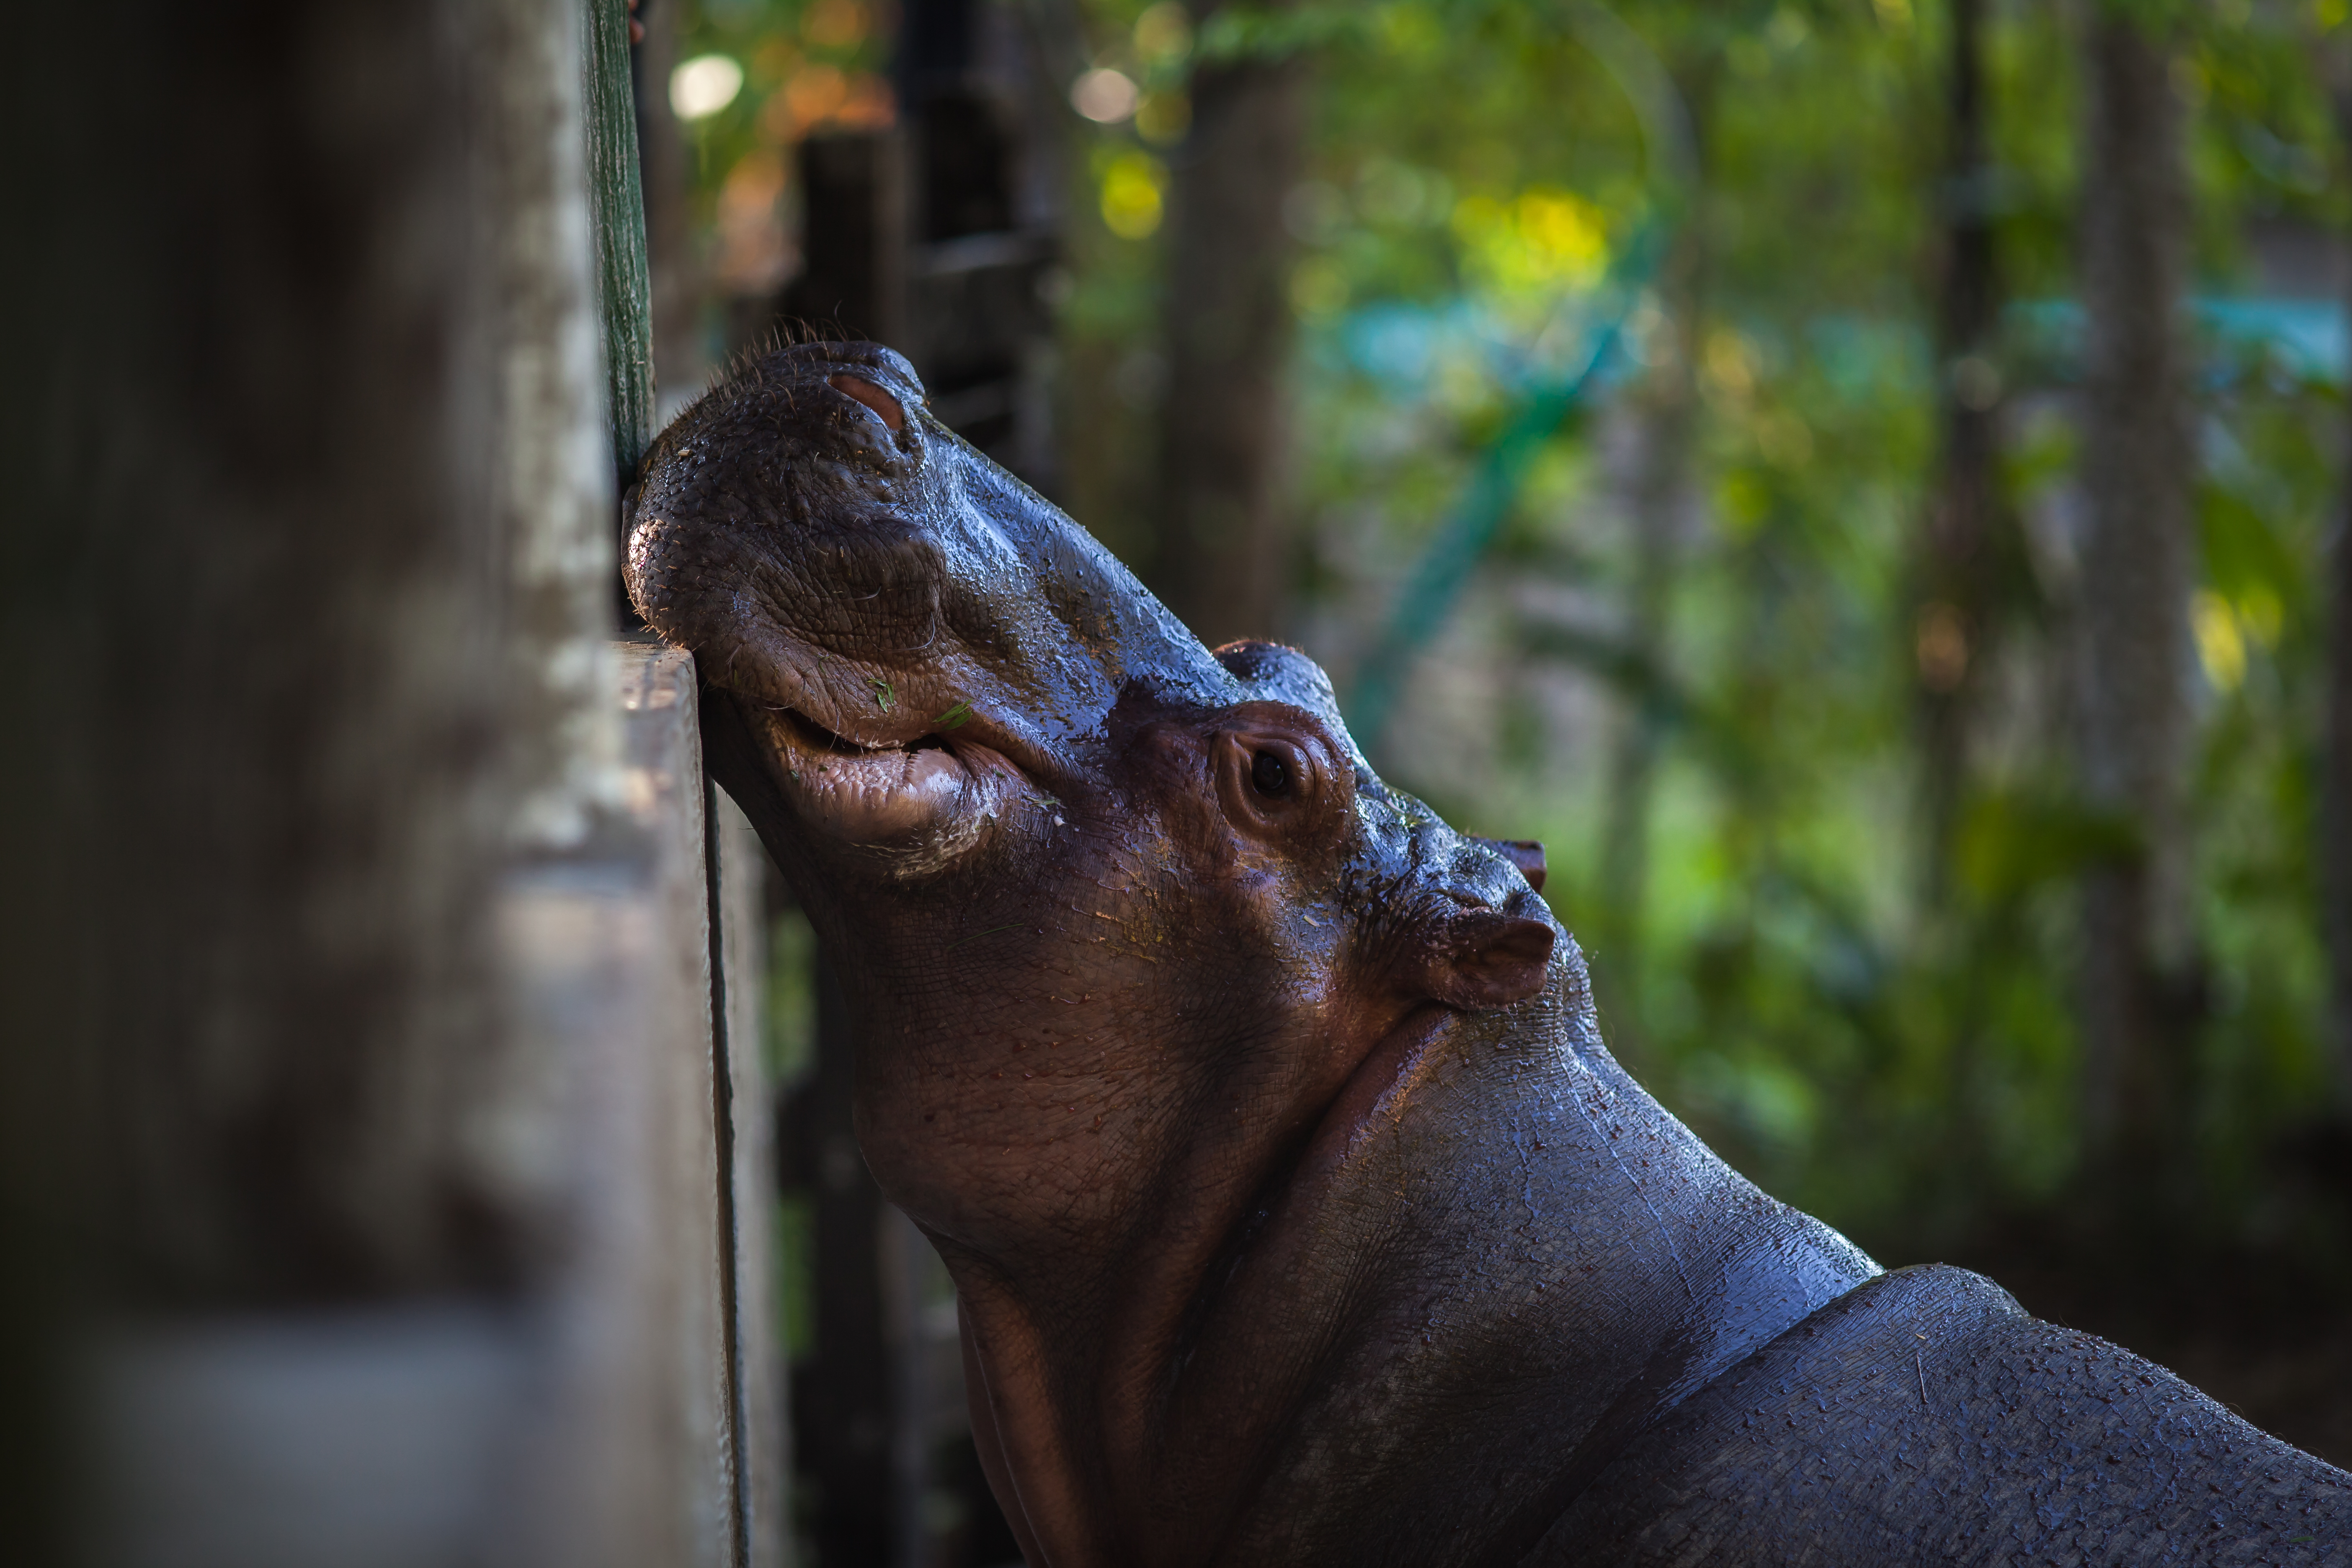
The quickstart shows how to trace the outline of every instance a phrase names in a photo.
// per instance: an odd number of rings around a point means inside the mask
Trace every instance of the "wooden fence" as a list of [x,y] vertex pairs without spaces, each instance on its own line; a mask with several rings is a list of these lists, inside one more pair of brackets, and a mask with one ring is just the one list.
[[695,669],[687,656],[632,642],[614,648],[623,807],[574,851],[537,858],[500,879],[495,921],[511,1049],[471,1109],[490,1123],[471,1130],[516,1185],[543,1194],[551,1254],[522,1291],[215,1316],[112,1330],[94,1342],[102,1485],[91,1528],[100,1560],[137,1568],[365,1568],[449,1563],[775,1568],[783,1562],[788,1451],[773,1303],[772,1100],[760,1047],[763,853],[740,811],[709,786],[700,765]]
[[[10,1562],[90,1568],[769,1568],[790,1559],[796,1527],[829,1563],[940,1564],[985,1490],[951,1468],[961,1405],[953,1310],[927,1244],[875,1194],[847,1131],[847,1029],[822,1005],[815,1068],[779,1125],[761,1011],[774,900],[762,852],[701,770],[691,660],[613,634],[619,483],[650,431],[642,219],[635,211],[625,0],[235,0],[205,9],[122,0],[101,21],[29,16],[1,69],[22,192],[1,415],[20,659],[0,718],[19,761],[0,772],[5,876],[0,987],[11,1008],[0,1073],[0,1500]],[[892,232],[898,332],[972,436],[1016,462],[1040,453],[1034,296],[1049,249],[1003,201],[945,219],[916,196],[954,191],[940,150],[970,150],[971,62],[946,58],[908,77],[902,125],[866,149],[868,168],[911,170],[906,215],[850,190]],[[809,1453],[794,1466],[778,1294],[779,1181],[813,1218],[818,1351],[796,1380]],[[794,1475],[817,1493],[795,1523]]]

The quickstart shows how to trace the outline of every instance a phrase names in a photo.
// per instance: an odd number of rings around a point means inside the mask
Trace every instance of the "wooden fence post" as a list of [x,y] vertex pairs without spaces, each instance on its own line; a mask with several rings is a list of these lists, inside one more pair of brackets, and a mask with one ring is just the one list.
[[[0,1349],[0,1396],[37,1463],[2,1466],[11,1543],[32,1560],[122,1568],[772,1568],[782,1561],[781,1444],[766,1279],[767,1138],[746,830],[702,781],[691,660],[643,644],[612,647],[613,480],[650,433],[642,234],[627,116],[625,5],[602,0],[437,0],[394,8],[335,0],[233,0],[207,10],[123,0],[96,48],[63,22],[28,17],[0,103],[40,157],[23,255],[12,246],[8,445],[28,662],[10,691],[5,802],[38,850],[11,847],[7,994],[38,1056],[0,1078],[0,1296],[37,1273],[49,1300]],[[600,100],[620,95],[592,143],[583,79],[592,38]],[[56,1369],[45,1405],[24,1403],[29,1366]]]
[[652,437],[656,394],[652,345],[652,309],[642,176],[632,86],[627,0],[586,0],[583,61],[588,184],[594,227],[598,310],[607,367],[608,423],[620,488],[627,487]]

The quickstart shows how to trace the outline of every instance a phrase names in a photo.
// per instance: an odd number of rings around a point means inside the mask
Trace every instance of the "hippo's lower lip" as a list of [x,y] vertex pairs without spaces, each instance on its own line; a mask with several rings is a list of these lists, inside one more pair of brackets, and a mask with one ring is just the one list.
[[807,822],[840,841],[894,852],[903,870],[937,869],[975,847],[1022,774],[1001,752],[984,744],[926,736],[906,744],[867,742],[833,733],[794,710],[746,702],[745,709],[763,745],[772,774]]

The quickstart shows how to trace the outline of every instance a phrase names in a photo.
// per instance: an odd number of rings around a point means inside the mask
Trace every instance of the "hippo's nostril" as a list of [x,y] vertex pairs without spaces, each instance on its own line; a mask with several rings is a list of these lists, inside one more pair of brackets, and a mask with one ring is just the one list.
[[903,428],[904,414],[899,404],[885,390],[866,380],[851,374],[842,374],[828,377],[827,384],[874,411],[893,432]]

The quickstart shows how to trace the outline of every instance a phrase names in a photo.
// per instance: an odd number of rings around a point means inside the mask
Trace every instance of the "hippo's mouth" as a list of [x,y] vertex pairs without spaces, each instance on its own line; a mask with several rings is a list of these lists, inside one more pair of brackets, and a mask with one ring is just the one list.
[[1025,776],[1002,752],[980,740],[929,733],[906,741],[868,741],[830,731],[799,710],[740,700],[773,782],[805,824],[836,840],[882,852],[902,875],[938,869],[974,850],[1012,798],[1028,791]]

